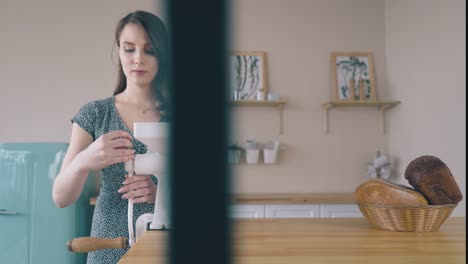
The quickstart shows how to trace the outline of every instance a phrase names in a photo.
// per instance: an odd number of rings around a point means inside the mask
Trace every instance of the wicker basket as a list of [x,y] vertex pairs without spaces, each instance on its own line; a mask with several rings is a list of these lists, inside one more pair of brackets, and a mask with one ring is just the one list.
[[357,203],[362,213],[370,224],[381,229],[395,231],[418,232],[428,232],[437,231],[457,205],[456,204],[438,205],[410,206],[384,205]]

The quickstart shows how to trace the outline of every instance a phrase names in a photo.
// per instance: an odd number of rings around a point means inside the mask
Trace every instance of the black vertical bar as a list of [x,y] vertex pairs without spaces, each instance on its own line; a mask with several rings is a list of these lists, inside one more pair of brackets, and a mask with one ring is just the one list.
[[172,50],[172,120],[170,165],[171,181],[172,219],[173,227],[170,237],[170,264],[206,263],[225,264],[230,263],[230,226],[228,218],[228,180],[226,150],[227,125],[226,116],[226,79],[226,0],[191,1],[183,0],[169,0],[168,4]]

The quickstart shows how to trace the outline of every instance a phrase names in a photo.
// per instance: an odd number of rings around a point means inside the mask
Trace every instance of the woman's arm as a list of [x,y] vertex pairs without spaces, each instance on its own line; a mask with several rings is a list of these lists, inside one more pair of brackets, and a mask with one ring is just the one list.
[[65,156],[59,173],[54,182],[52,192],[53,199],[56,205],[61,208],[66,207],[76,201],[80,195],[87,178],[89,171],[80,160],[80,153],[92,143],[93,139],[91,135],[75,123],[73,123],[72,132],[69,146]]
[[114,131],[101,136],[93,142],[92,136],[78,125],[73,123],[72,133],[68,150],[64,158],[60,172],[54,182],[52,192],[53,199],[56,205],[61,208],[69,206],[79,198],[88,175],[91,170],[99,170],[112,164],[126,161],[133,158],[134,151],[130,135],[126,132],[122,131]]

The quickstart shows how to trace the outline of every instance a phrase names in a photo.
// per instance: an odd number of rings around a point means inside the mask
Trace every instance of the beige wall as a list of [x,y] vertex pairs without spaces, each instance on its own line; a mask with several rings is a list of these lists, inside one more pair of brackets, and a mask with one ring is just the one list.
[[241,165],[235,167],[234,183],[237,192],[351,192],[363,181],[367,179],[367,164],[375,155],[378,149],[387,151],[388,135],[381,135],[379,113],[376,108],[350,108],[332,109],[329,116],[330,126],[330,134],[325,134],[323,129],[324,117],[321,107],[322,102],[332,99],[330,53],[334,51],[373,51],[376,68],[377,96],[383,99],[397,99],[385,96],[384,84],[386,67],[385,50],[384,2],[372,0],[295,0],[291,1],[275,0],[235,0],[232,4],[233,33],[232,38],[232,49],[237,50],[262,50],[267,52],[269,89],[287,98],[288,103],[284,111],[284,134],[280,136],[278,132],[278,114],[276,109],[246,108],[236,108],[233,113],[235,121],[233,125],[235,132],[233,137],[241,141],[252,139],[263,141],[270,139],[277,139],[286,144],[288,149],[281,152],[279,165]]
[[[395,179],[401,180],[402,170],[412,158],[424,153],[431,153],[439,157],[449,165],[461,186],[465,184],[465,140],[464,23],[464,0],[439,1],[311,0],[232,0],[232,21],[231,48],[237,50],[262,50],[267,52],[268,60],[269,88],[289,100],[284,113],[284,135],[278,135],[278,112],[274,109],[250,108],[236,108],[233,112],[233,133],[237,140],[255,139],[261,141],[277,139],[286,144],[288,149],[280,153],[279,165],[236,166],[232,181],[236,192],[349,192],[367,178],[367,163],[378,149],[399,158]],[[63,2],[49,0],[38,3],[8,0],[0,2],[0,33],[3,37],[0,52],[0,76],[1,80],[0,117],[2,123],[0,142],[68,141],[71,125],[69,120],[85,102],[111,95],[115,82],[115,62],[111,58],[114,24],[123,14],[136,9],[145,9],[161,15],[163,11],[150,1],[97,1]],[[323,130],[324,117],[320,105],[331,98],[331,79],[329,54],[334,51],[372,51],[374,55],[378,98],[403,101],[401,105],[387,112],[387,134],[381,135],[379,114],[376,108],[354,108],[332,109],[330,113],[330,134],[325,134]],[[434,61],[444,66],[445,71],[431,65]]]
[[464,194],[465,198],[455,210],[454,215],[465,215],[466,201],[466,113],[466,77],[465,73],[466,65],[466,25],[465,0],[449,0],[445,1],[431,0],[386,0],[385,4],[386,46],[387,70],[386,74],[387,80],[386,86],[391,97],[401,99],[403,103],[400,107],[396,108],[389,117],[389,150],[400,159],[398,169],[401,176],[408,163],[417,156],[427,154],[436,156],[446,163],[455,177]]
[[163,16],[162,8],[156,8],[158,2],[150,0],[130,1],[123,0],[91,1],[60,1],[48,0],[38,1],[8,0],[0,2],[0,30],[1,38],[0,61],[0,117],[1,123],[0,142],[68,141],[71,129],[70,120],[84,103],[112,95],[116,80],[116,56],[112,60],[113,36],[117,21],[127,13],[139,9],[151,11]]

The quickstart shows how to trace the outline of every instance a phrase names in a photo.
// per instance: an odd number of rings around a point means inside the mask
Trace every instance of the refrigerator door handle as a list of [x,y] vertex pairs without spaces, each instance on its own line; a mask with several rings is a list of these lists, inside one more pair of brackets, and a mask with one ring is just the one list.
[[15,215],[18,213],[14,211],[9,211],[5,209],[0,209],[0,215]]

